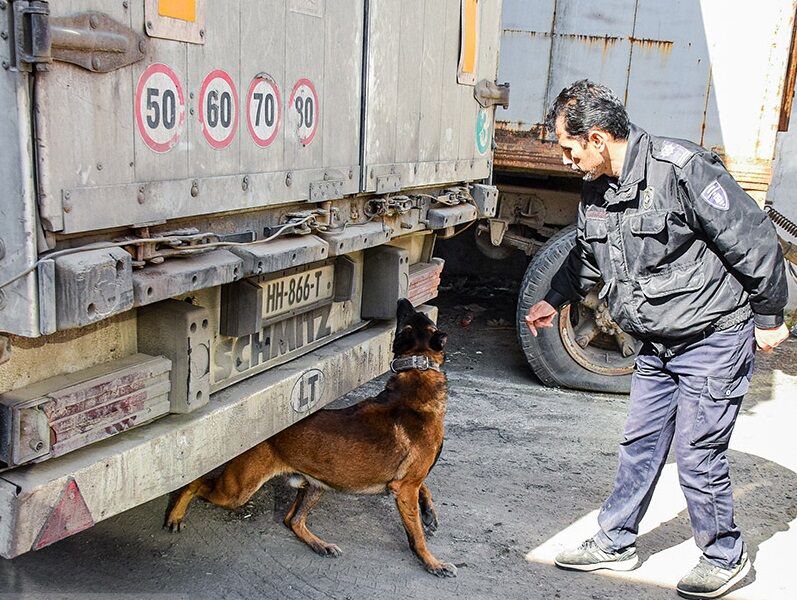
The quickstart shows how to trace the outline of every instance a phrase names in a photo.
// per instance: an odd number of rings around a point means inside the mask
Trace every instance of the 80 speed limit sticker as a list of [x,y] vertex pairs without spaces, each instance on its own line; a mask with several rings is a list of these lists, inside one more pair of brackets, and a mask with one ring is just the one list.
[[308,79],[297,80],[291,94],[288,107],[288,119],[289,125],[296,133],[300,142],[305,146],[311,143],[316,134],[318,126],[320,111],[318,96],[313,83]]
[[214,70],[207,75],[202,84],[199,96],[199,117],[204,137],[211,146],[216,149],[226,148],[234,139],[238,125],[238,96],[236,87],[228,73],[222,70]]
[[247,113],[247,124],[250,134],[257,145],[261,147],[267,147],[273,142],[278,133],[281,117],[281,103],[279,90],[275,80],[265,73],[259,73],[252,81],[249,87],[245,109]]
[[178,143],[185,121],[185,101],[182,87],[178,78],[172,69],[162,63],[155,63],[148,66],[140,76],[136,87],[135,102],[135,115],[138,132],[145,144],[155,152],[166,153]]

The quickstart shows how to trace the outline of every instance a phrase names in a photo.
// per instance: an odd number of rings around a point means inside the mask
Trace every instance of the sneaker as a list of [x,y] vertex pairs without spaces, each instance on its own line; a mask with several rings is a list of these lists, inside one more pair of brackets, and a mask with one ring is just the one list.
[[590,538],[574,549],[561,552],[555,557],[554,562],[560,568],[583,571],[592,571],[600,569],[607,569],[617,571],[628,571],[637,566],[639,559],[634,545],[618,552],[606,552],[598,546],[594,539]]
[[717,598],[723,595],[746,576],[751,565],[745,552],[739,563],[731,568],[722,568],[701,557],[697,565],[684,577],[679,582],[676,587],[678,594],[686,598]]

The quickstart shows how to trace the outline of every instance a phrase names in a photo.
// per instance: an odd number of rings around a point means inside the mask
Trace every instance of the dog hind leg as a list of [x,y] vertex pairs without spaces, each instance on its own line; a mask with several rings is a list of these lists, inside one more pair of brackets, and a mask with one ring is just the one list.
[[422,561],[429,572],[440,577],[455,577],[457,573],[457,567],[450,563],[443,563],[433,556],[427,547],[420,516],[419,505],[420,501],[419,486],[415,484],[399,482],[392,482],[389,487],[394,496],[408,539],[410,547],[417,557]]
[[236,508],[242,506],[268,480],[286,470],[277,458],[268,442],[264,442],[240,455],[228,463],[218,478],[201,477],[181,490],[175,503],[167,512],[164,527],[173,532],[181,530],[187,509],[195,496],[202,498],[218,506],[226,508]]
[[419,506],[423,525],[428,535],[432,535],[437,531],[439,523],[437,513],[433,503],[431,492],[424,482],[419,489]]
[[298,490],[296,499],[285,518],[285,523],[293,532],[296,536],[320,555],[336,557],[343,553],[337,545],[328,543],[313,534],[306,526],[306,519],[309,512],[319,501],[325,492],[322,488],[308,484]]

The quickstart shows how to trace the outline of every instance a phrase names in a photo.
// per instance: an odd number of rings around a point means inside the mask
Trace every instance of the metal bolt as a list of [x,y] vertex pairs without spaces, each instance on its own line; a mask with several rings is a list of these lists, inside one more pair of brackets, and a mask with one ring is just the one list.
[[242,189],[243,191],[247,191],[249,187],[249,178],[248,176],[244,176],[242,180]]
[[190,193],[192,197],[197,197],[200,193],[199,189],[198,180],[193,180],[191,188]]
[[205,30],[204,29],[200,29],[199,34],[201,38],[204,38],[205,34]]
[[66,213],[70,213],[72,208],[71,204],[72,203],[64,201],[66,202],[63,202],[63,212]]
[[353,177],[353,169],[349,169],[348,174],[348,179],[350,179],[350,181]]
[[98,164],[97,162],[97,169],[98,171],[103,169],[103,165],[100,161]]
[[31,449],[37,452],[41,451],[44,447],[44,442],[40,440],[31,440],[29,443]]
[[4,0],[0,0],[0,10],[5,10],[7,5],[6,1]]
[[147,29],[151,29],[153,28],[153,24],[152,21],[147,21],[146,23],[146,27]]
[[189,113],[190,115],[194,115],[195,114],[195,110],[193,107],[189,109]]
[[146,51],[146,43],[144,39],[140,40],[138,46],[141,53],[145,53]]
[[65,191],[64,193],[64,197],[65,199],[69,199],[71,194],[70,193],[69,191]]
[[91,15],[89,21],[90,26],[93,30],[97,28],[99,23],[98,21],[98,17],[95,15]]
[[96,57],[94,57],[91,62],[93,70],[99,70],[100,68],[101,62],[100,64],[100,59]]
[[194,99],[195,95],[194,92],[190,92],[189,97],[190,99]]
[[6,40],[8,39],[8,35],[6,31],[2,31],[1,33],[0,31],[0,38],[4,39],[2,40]]
[[292,183],[292,173],[290,172],[288,172],[286,177],[285,184],[287,187],[291,187]]
[[2,67],[4,70],[8,70],[10,65],[9,64],[7,61],[2,61]]
[[137,198],[137,200],[139,204],[144,204],[145,200],[145,189],[141,186],[138,191]]
[[129,6],[129,2],[126,0],[122,2],[123,8],[127,9]]

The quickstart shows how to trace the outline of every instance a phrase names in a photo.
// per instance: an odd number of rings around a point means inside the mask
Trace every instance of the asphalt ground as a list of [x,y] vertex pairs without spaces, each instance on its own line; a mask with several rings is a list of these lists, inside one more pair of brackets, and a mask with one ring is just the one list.
[[[512,324],[515,292],[510,284],[453,279],[438,300],[441,327],[449,333],[447,371],[450,388],[446,441],[440,460],[428,479],[440,517],[440,528],[429,544],[436,557],[459,566],[456,579],[439,579],[426,573],[409,549],[392,497],[326,494],[307,521],[313,532],[344,550],[340,558],[317,557],[281,523],[294,494],[282,478],[267,483],[246,506],[232,512],[198,501],[191,506],[183,533],[171,534],[161,528],[168,497],[162,497],[102,522],[88,530],[35,553],[0,562],[0,598],[181,598],[342,599],[405,598],[438,600],[489,599],[672,599],[676,581],[697,559],[683,500],[669,464],[638,544],[644,563],[638,570],[620,577],[560,571],[549,563],[556,550],[595,532],[594,513],[610,490],[628,398],[543,388],[532,376],[519,349]],[[797,400],[797,339],[773,357],[762,357],[737,430],[741,445],[729,453],[737,495],[737,519],[745,533],[756,567],[731,598],[776,600],[797,597],[797,582],[789,561],[797,555],[797,475],[794,429]],[[343,405],[376,394],[384,386],[384,377],[366,384],[336,404]]]

